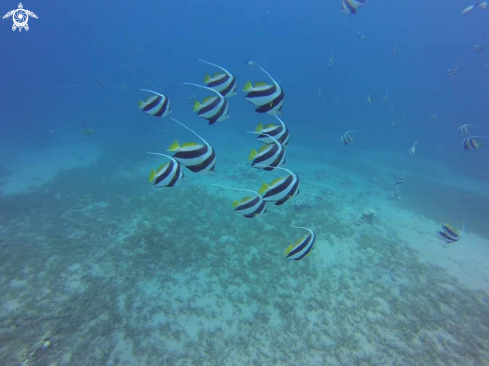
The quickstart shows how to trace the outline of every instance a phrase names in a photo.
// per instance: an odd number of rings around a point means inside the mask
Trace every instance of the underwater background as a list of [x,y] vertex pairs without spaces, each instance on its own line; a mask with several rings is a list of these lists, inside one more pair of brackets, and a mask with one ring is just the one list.
[[[12,31],[12,18],[2,19],[0,28],[2,77],[0,111],[0,365],[489,365],[489,199],[488,124],[489,46],[488,9],[478,6],[462,15],[469,2],[368,1],[353,14],[341,14],[341,1],[135,1],[67,2],[48,0],[22,3],[39,18],[29,17],[29,31]],[[291,134],[284,167],[300,176],[300,194],[279,207],[269,203],[267,212],[249,220],[233,212],[233,203],[247,194],[210,185],[215,184],[256,191],[286,173],[252,168],[247,156],[262,145],[250,132],[258,126],[278,123],[272,115],[257,114],[241,90],[248,80],[270,82],[261,65],[286,92],[281,117]],[[200,176],[186,169],[177,186],[158,188],[148,181],[149,172],[169,160],[146,152],[166,153],[173,141],[201,143],[197,137],[169,118],[182,122],[211,144],[217,156],[215,173]],[[192,111],[194,95],[199,102],[212,93],[182,83],[203,84],[204,76],[220,71],[197,60],[203,59],[226,68],[237,78],[237,95],[228,99],[230,119],[210,125]],[[314,250],[300,261],[285,261],[284,251],[305,233],[289,225],[312,228],[317,236]],[[170,98],[172,114],[161,119],[144,113],[137,106],[149,95],[139,89],[152,89]],[[438,236],[444,222],[458,229],[459,240],[448,244]],[[464,139],[477,135],[478,149],[464,149]],[[339,137],[352,129],[353,142],[346,146]],[[3,14],[19,7],[15,2],[3,1]],[[456,131],[463,124],[471,125],[468,136]],[[415,154],[406,154],[417,140]]]

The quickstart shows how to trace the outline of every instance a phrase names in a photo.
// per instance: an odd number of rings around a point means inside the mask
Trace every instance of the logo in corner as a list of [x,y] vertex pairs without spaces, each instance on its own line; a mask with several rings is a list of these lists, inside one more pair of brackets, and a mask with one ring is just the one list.
[[23,27],[27,32],[29,29],[28,22],[29,16],[38,19],[37,15],[30,11],[23,9],[23,7],[22,3],[19,3],[18,8],[11,11],[4,15],[3,18],[4,19],[9,17],[12,16],[14,25],[13,23],[12,30],[14,31],[18,28],[20,33]]

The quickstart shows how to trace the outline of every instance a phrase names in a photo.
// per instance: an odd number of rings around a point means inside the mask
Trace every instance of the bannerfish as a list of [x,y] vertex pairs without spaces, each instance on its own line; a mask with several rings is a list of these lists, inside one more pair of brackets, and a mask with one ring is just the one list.
[[339,97],[335,97],[333,100],[334,103],[340,105],[341,103],[341,98]]
[[461,15],[467,14],[468,13],[473,10],[474,7],[477,6],[477,2],[476,4],[472,5],[469,6],[464,9],[461,13]]
[[342,13],[347,14],[356,14],[359,7],[365,4],[365,0],[342,0],[341,11]]
[[433,124],[435,121],[436,123],[437,117],[434,113],[432,116],[428,121],[429,124]]
[[172,112],[170,108],[170,102],[168,98],[164,95],[150,90],[144,89],[139,90],[149,92],[155,94],[154,96],[150,96],[144,101],[139,101],[139,109],[142,109],[143,112],[149,115],[159,117],[166,117]]
[[487,9],[488,5],[487,2],[483,2],[481,3],[477,6],[481,9]]
[[246,99],[257,107],[255,110],[258,113],[266,113],[272,115],[281,114],[284,102],[285,94],[283,90],[280,86],[264,69],[260,67],[263,72],[269,76],[273,83],[274,84],[268,84],[264,82],[258,82],[253,86],[249,80],[243,88],[243,92],[247,92]]
[[389,112],[393,112],[394,108],[394,104],[391,103],[390,107],[389,108]]
[[382,100],[382,105],[385,105],[388,99],[389,95],[388,89]]
[[195,84],[191,83],[183,83],[186,85],[192,85],[201,88],[209,90],[218,95],[214,97],[210,96],[205,98],[201,104],[198,100],[194,101],[193,111],[196,112],[198,117],[208,120],[209,125],[213,125],[214,123],[223,121],[230,117],[228,113],[228,103],[226,99],[218,92],[213,89]]
[[396,181],[396,185],[399,185],[403,183],[405,178],[406,177],[401,177]]
[[476,138],[480,138],[484,139],[488,137],[476,136],[471,136],[469,137],[464,139],[463,142],[464,149],[467,150],[479,149],[482,145],[482,144],[477,141]]
[[281,125],[277,125],[269,124],[264,127],[260,123],[254,131],[261,134],[256,138],[260,141],[266,144],[272,144],[274,143],[273,139],[277,140],[280,143],[284,146],[288,146],[289,138],[289,132],[286,126],[280,118],[276,114],[275,116],[279,121]]
[[303,227],[298,227],[291,225],[294,228],[299,229],[303,229],[309,231],[309,234],[305,237],[298,240],[295,244],[291,245],[286,249],[285,254],[287,260],[299,260],[303,259],[306,255],[310,254],[314,248],[316,239],[316,235],[313,230]]
[[190,142],[191,143],[185,143],[180,146],[176,140],[169,148],[168,151],[174,152],[173,158],[185,166],[194,173],[207,173],[215,171],[216,155],[213,147],[206,142],[203,138],[182,123],[172,118],[170,118],[194,134],[203,141],[203,144]]
[[483,48],[481,45],[477,44],[476,43],[473,47],[474,51],[480,52],[484,49]]
[[468,124],[465,124],[461,125],[458,129],[458,133],[461,134],[468,134],[469,132],[469,127],[473,127],[473,126]]
[[249,66],[254,66],[254,62],[251,60],[250,61],[246,61],[246,64]]
[[334,63],[334,57],[333,50],[331,50],[331,57],[328,63],[328,68],[331,69]]
[[162,165],[156,170],[155,169],[151,170],[149,177],[149,182],[154,182],[154,187],[171,187],[175,186],[180,179],[184,177],[183,168],[181,164],[176,160],[170,156],[164,154],[148,152],[148,154],[158,155],[166,157],[171,160],[170,161]]
[[290,174],[285,177],[278,178],[272,181],[270,185],[263,183],[258,193],[262,195],[264,200],[268,202],[273,202],[277,205],[281,205],[289,200],[299,194],[299,189],[300,181],[298,176],[288,169],[277,167],[277,168],[285,171]]
[[391,126],[397,126],[399,122],[398,118],[397,120],[396,118],[392,123],[391,121]]
[[204,82],[207,86],[218,92],[225,97],[230,97],[238,94],[236,93],[237,83],[235,77],[229,72],[225,69],[215,64],[200,59],[198,60],[202,62],[216,67],[222,70],[225,73],[217,73],[212,76],[206,75]]
[[[460,236],[455,228],[453,228],[450,224],[446,223],[444,223],[443,225],[442,223],[442,228],[438,233],[443,240],[448,243],[454,243],[460,240]],[[463,233],[463,228],[462,231]]]
[[409,157],[412,157],[413,156],[416,150],[416,145],[420,142],[418,141],[416,142],[415,142],[411,148],[407,151],[407,155],[408,153]]
[[[264,145],[257,151],[253,148],[249,156],[249,160],[252,161],[252,167],[257,165],[265,170],[270,171],[277,167],[282,166],[285,162],[285,149],[283,145],[275,139],[269,135],[266,135],[269,137],[275,142],[269,145]],[[256,132],[249,132],[252,133],[258,133]]]
[[262,213],[266,213],[267,207],[267,203],[260,194],[254,191],[246,189],[239,189],[220,185],[216,184],[211,184],[214,186],[237,191],[245,191],[253,193],[257,196],[255,197],[245,197],[240,201],[236,200],[233,203],[234,212],[238,213],[242,215],[246,218],[254,218]]
[[352,143],[353,141],[353,139],[351,135],[349,134],[352,132],[357,132],[354,130],[350,130],[341,135],[340,140],[345,144],[343,145],[348,145]]
[[371,103],[371,95],[369,94],[367,98],[364,102],[364,104],[368,107],[370,107]]
[[395,56],[397,52],[397,44],[396,44],[393,49],[392,52],[393,56]]
[[452,69],[448,69],[446,75],[446,77],[451,77],[456,73],[458,69],[458,64],[456,67]]

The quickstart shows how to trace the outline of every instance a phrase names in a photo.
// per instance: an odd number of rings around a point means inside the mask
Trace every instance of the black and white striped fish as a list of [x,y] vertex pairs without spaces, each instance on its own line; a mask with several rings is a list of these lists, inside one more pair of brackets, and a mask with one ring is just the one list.
[[382,100],[382,105],[385,105],[388,99],[389,95],[388,89]]
[[396,181],[396,185],[399,185],[403,183],[405,178],[406,177],[401,177]]
[[[282,166],[285,162],[285,147],[275,139],[268,135],[268,136],[275,142],[269,145],[263,145],[257,152],[254,148],[251,152],[249,156],[249,160],[252,161],[252,167],[256,165],[260,165],[265,170],[270,171],[277,167]],[[252,133],[257,133],[255,132],[249,132]]]
[[260,141],[266,144],[270,144],[274,143],[271,137],[275,138],[279,142],[283,145],[287,147],[289,140],[289,132],[286,126],[280,118],[276,114],[275,116],[281,124],[277,125],[270,124],[263,127],[261,123],[254,131],[261,134],[256,138]]
[[292,228],[303,229],[309,231],[309,234],[305,237],[298,240],[295,244],[291,245],[287,248],[285,252],[287,260],[300,260],[310,253],[314,248],[316,239],[316,235],[313,230],[303,227],[290,226],[294,227]]
[[262,213],[266,213],[267,203],[260,194],[254,191],[246,189],[241,189],[224,186],[216,184],[211,184],[214,186],[237,191],[245,191],[253,193],[257,196],[255,197],[245,197],[239,201],[237,200],[233,202],[233,207],[235,212],[241,214],[247,218],[254,218]]
[[433,116],[428,120],[428,123],[432,124],[436,122],[437,118],[436,114],[431,115]]
[[155,94],[154,96],[149,97],[144,101],[139,101],[139,109],[142,109],[143,112],[149,115],[159,117],[164,117],[168,116],[171,112],[170,107],[170,102],[168,98],[164,95],[150,90],[142,89],[140,90],[148,92]]
[[350,130],[341,135],[340,139],[344,144],[345,145],[351,144],[353,141],[353,139],[350,134],[352,132],[357,132],[354,130]]
[[218,92],[210,88],[191,83],[183,83],[186,85],[192,85],[201,88],[209,90],[218,95],[212,98],[212,96],[205,98],[201,105],[198,100],[195,100],[193,110],[201,118],[206,119],[209,123],[211,125],[217,122],[221,122],[230,117],[228,113],[228,103],[226,99]]
[[453,243],[459,241],[460,237],[460,236],[455,228],[453,228],[450,224],[446,223],[444,223],[443,225],[442,223],[442,228],[443,229],[438,232],[440,236],[445,242],[449,243]]
[[468,134],[469,132],[469,127],[473,127],[473,126],[468,124],[465,124],[461,125],[458,129],[458,133],[461,134]]
[[193,133],[202,140],[205,144],[195,143],[185,143],[180,146],[176,140],[169,148],[168,151],[174,152],[173,158],[185,166],[194,173],[206,173],[215,171],[216,155],[214,149],[200,136],[182,123],[172,118],[172,120],[178,123],[185,128]]
[[166,157],[171,160],[161,166],[156,170],[153,169],[150,173],[149,178],[149,182],[154,182],[154,187],[173,187],[180,179],[184,177],[183,168],[181,164],[173,158],[165,154],[148,152],[148,154],[158,155]]
[[477,138],[481,139],[485,139],[488,137],[478,136],[472,136],[465,138],[463,141],[463,146],[465,150],[469,150],[478,149],[483,145],[475,139]]
[[206,75],[204,82],[207,86],[218,92],[225,97],[230,97],[236,95],[237,83],[235,77],[229,72],[225,69],[215,64],[200,59],[198,60],[202,62],[216,67],[222,70],[225,73],[217,73],[212,76]]
[[269,76],[273,83],[272,85],[262,82],[258,82],[253,87],[250,81],[247,82],[243,88],[243,92],[247,92],[246,99],[257,107],[255,110],[258,113],[266,113],[271,115],[280,114],[283,107],[285,95],[283,90],[279,85],[264,69],[260,67],[263,72]]
[[289,200],[299,194],[299,189],[300,181],[298,176],[288,169],[278,167],[275,169],[280,169],[285,171],[289,173],[288,176],[279,178],[272,181],[270,185],[263,183],[258,193],[262,195],[264,200],[268,202],[273,202],[277,205],[281,205]]
[[416,149],[416,145],[420,142],[418,141],[416,142],[415,142],[411,148],[407,151],[408,156],[411,157],[415,154]]

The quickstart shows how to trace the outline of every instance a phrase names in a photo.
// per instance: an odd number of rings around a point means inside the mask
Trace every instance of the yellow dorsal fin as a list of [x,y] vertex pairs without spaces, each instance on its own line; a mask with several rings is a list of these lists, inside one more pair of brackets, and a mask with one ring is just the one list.
[[249,197],[244,197],[241,201],[240,203],[245,203],[251,200],[253,198]]
[[257,192],[261,195],[262,194],[270,188],[268,185],[269,184],[263,183],[261,186],[259,191]]
[[199,146],[202,145],[197,143],[191,142],[185,142],[187,143],[183,143],[180,147],[182,148],[191,147]]
[[139,101],[138,107],[139,109],[143,109],[145,107],[146,103],[142,101]]
[[258,153],[261,153],[267,149],[271,147],[268,145],[263,145],[263,147],[262,145],[258,151]]
[[157,174],[155,170],[153,169],[152,169],[148,178],[149,182],[153,182],[156,177]]
[[204,83],[207,84],[211,82],[212,80],[212,78],[208,75],[206,75],[204,79]]
[[270,86],[270,85],[264,82],[256,82],[254,86],[255,88],[259,87]]
[[196,100],[194,101],[193,110],[194,112],[198,111],[201,107],[202,106],[198,100]]
[[248,160],[250,160],[250,161],[254,159],[256,157],[257,153],[255,149],[252,149],[251,153],[249,155]]
[[155,171],[158,173],[159,173],[170,163],[168,162],[163,164]]
[[250,81],[247,81],[247,82],[244,86],[242,90],[244,92],[251,92],[253,89],[253,87]]
[[285,178],[281,177],[279,178],[278,178],[272,181],[270,185],[271,186],[273,186],[277,183],[283,180]]
[[177,140],[175,140],[167,150],[170,151],[178,151],[180,148],[180,146]]
[[269,129],[274,128],[277,126],[273,124],[269,124],[265,126],[265,129]]
[[255,132],[259,132],[263,131],[263,126],[261,123],[256,127]]
[[288,255],[291,251],[293,249],[293,245],[291,244],[285,251],[285,255]]
[[237,200],[236,199],[233,203],[233,208],[237,208],[235,207],[239,206],[240,202]]
[[203,101],[203,105],[204,104],[211,100],[215,98],[216,97],[210,96],[206,97]]

